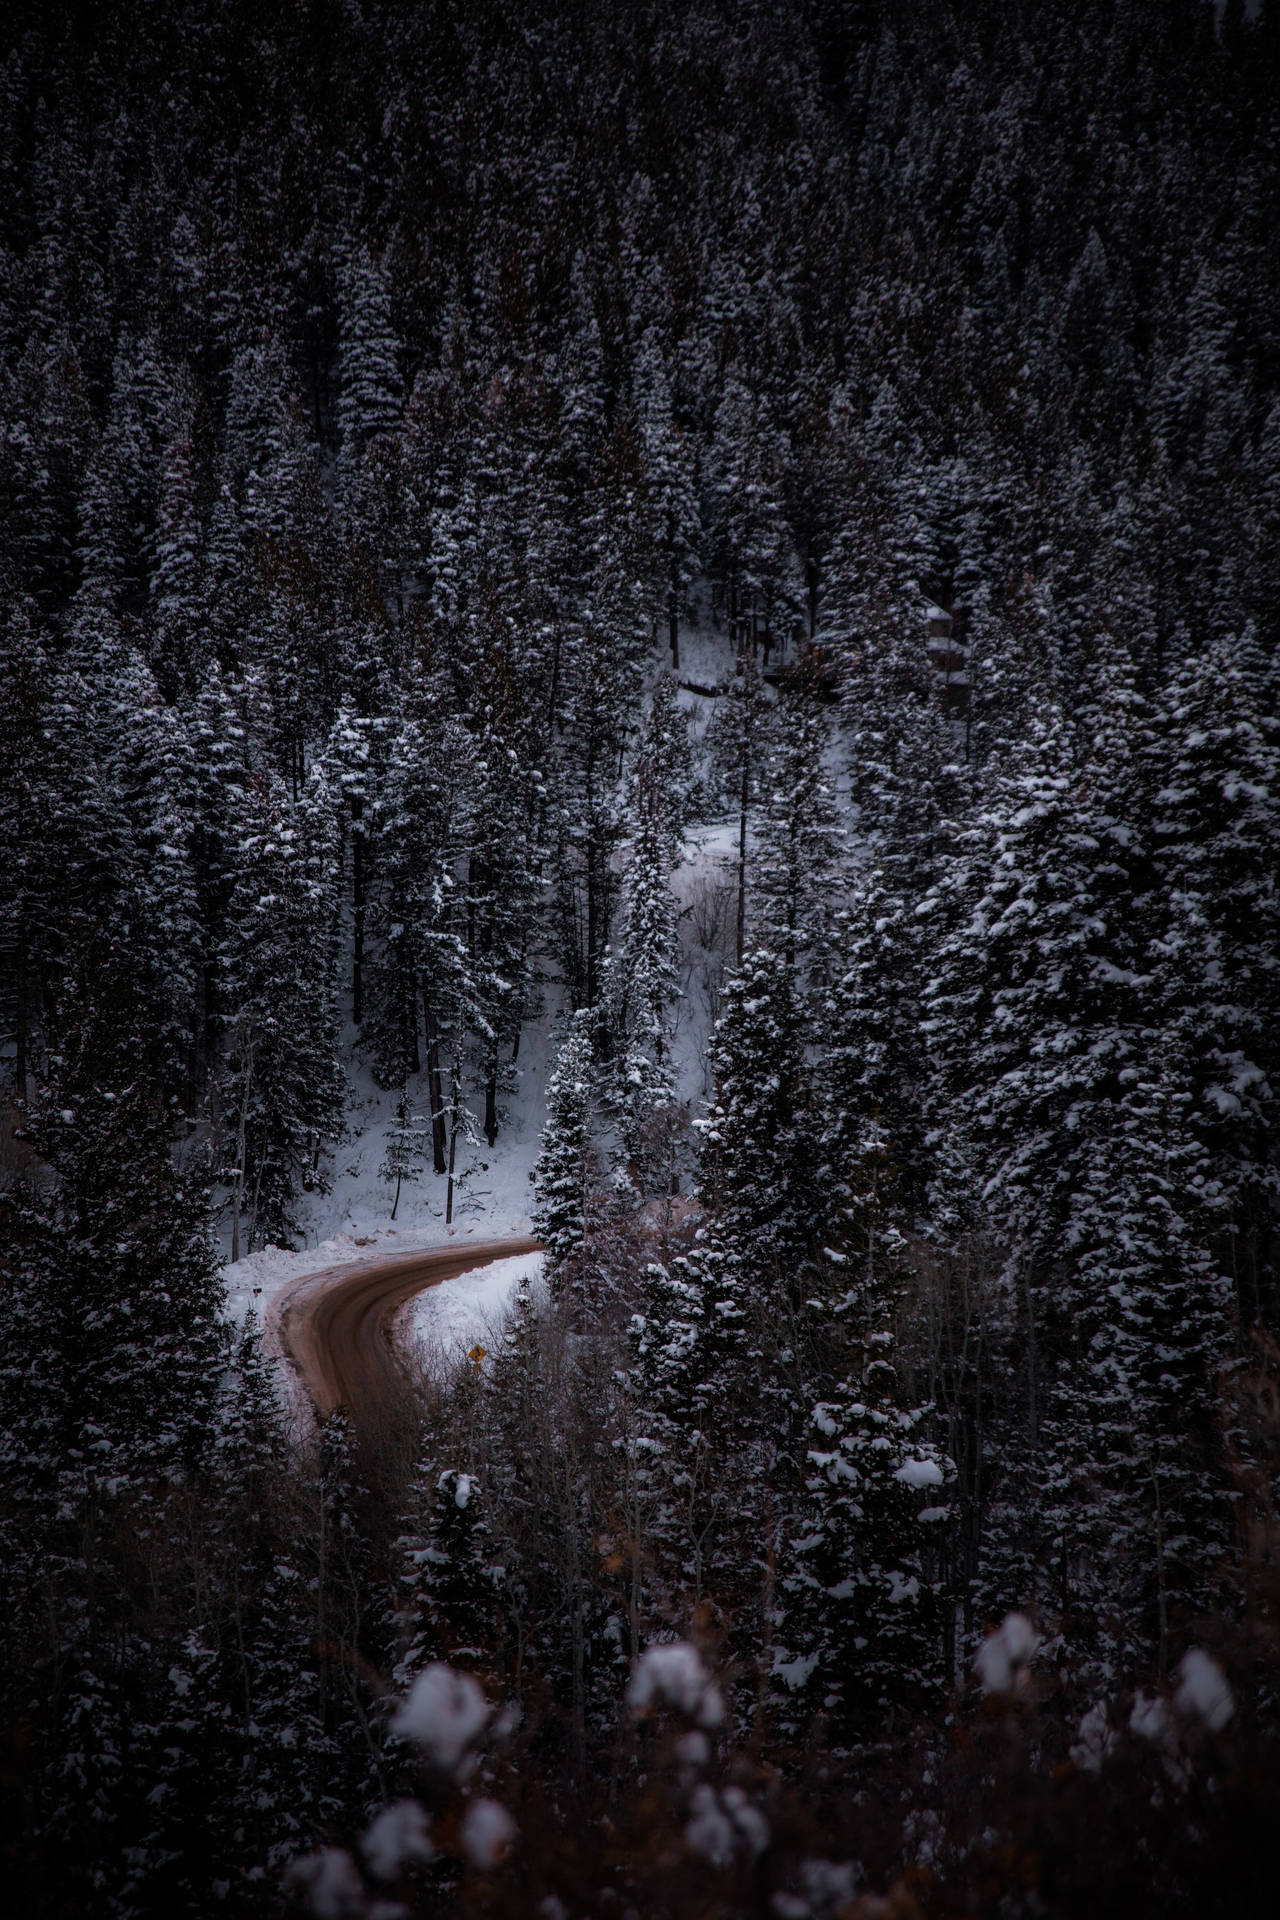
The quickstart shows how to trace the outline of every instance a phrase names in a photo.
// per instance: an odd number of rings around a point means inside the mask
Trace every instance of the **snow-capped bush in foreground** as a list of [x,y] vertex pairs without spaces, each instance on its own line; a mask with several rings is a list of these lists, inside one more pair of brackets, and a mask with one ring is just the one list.
[[1183,1658],[1180,1668],[1180,1683],[1175,1698],[1176,1707],[1188,1718],[1199,1720],[1210,1733],[1218,1733],[1224,1729],[1235,1713],[1235,1702],[1230,1686],[1217,1663],[1201,1649],[1193,1648]]
[[360,1849],[369,1870],[377,1879],[393,1881],[410,1864],[427,1862],[435,1856],[428,1830],[429,1824],[423,1808],[414,1800],[401,1800],[385,1808],[374,1817],[361,1840]]
[[1085,1771],[1099,1774],[1105,1761],[1115,1747],[1116,1738],[1108,1723],[1106,1701],[1099,1701],[1081,1717],[1078,1740],[1070,1749],[1070,1758]]
[[1025,1683],[1029,1664],[1039,1644],[1039,1637],[1030,1620],[1020,1612],[1011,1612],[999,1627],[988,1636],[975,1655],[974,1664],[983,1691],[987,1693],[1009,1692]]
[[463,1851],[469,1863],[479,1872],[492,1872],[504,1859],[514,1843],[517,1835],[516,1825],[508,1811],[498,1802],[484,1797],[470,1802],[463,1820],[460,1837]]
[[436,1662],[423,1670],[390,1721],[390,1731],[417,1744],[437,1770],[456,1779],[464,1778],[473,1764],[472,1750],[489,1722],[491,1710],[475,1680]]
[[653,1708],[668,1707],[682,1713],[701,1727],[711,1729],[722,1725],[725,1712],[723,1697],[718,1686],[707,1670],[697,1649],[687,1641],[651,1646],[640,1655],[628,1689],[628,1703],[635,1713],[643,1714]]
[[365,1902],[363,1885],[350,1855],[341,1848],[326,1847],[303,1856],[292,1863],[286,1879],[303,1894],[316,1920],[349,1920],[365,1911]]
[[717,1869],[729,1866],[737,1855],[756,1858],[768,1845],[770,1834],[768,1822],[740,1787],[728,1786],[718,1792],[706,1782],[693,1789],[690,1817],[685,1830],[689,1848]]

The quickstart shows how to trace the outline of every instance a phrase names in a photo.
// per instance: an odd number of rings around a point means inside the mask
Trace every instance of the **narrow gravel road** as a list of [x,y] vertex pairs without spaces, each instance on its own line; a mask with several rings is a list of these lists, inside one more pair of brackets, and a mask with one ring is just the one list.
[[279,1324],[283,1343],[322,1418],[342,1406],[358,1426],[375,1424],[380,1407],[397,1388],[400,1363],[395,1341],[395,1319],[400,1310],[417,1293],[498,1260],[542,1250],[536,1239],[521,1237],[485,1242],[461,1242],[447,1247],[400,1254],[358,1267],[342,1266],[307,1276],[282,1299]]

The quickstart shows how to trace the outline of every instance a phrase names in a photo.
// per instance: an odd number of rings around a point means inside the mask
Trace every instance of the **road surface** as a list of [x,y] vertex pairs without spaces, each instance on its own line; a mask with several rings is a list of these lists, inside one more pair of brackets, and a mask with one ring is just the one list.
[[307,1276],[286,1294],[279,1313],[282,1342],[322,1419],[341,1406],[350,1413],[357,1426],[375,1424],[378,1412],[403,1381],[395,1338],[395,1318],[411,1298],[423,1290],[499,1260],[542,1250],[535,1238],[521,1237],[484,1242],[459,1242],[447,1247],[402,1253],[356,1267],[342,1266]]

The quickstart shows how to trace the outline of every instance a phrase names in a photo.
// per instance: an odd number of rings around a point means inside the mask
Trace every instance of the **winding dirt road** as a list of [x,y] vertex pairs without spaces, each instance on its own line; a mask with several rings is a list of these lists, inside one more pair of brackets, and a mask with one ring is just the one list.
[[400,1360],[397,1350],[395,1322],[400,1311],[418,1292],[499,1260],[541,1250],[539,1242],[526,1236],[486,1242],[461,1242],[448,1247],[402,1253],[356,1267],[342,1266],[308,1275],[287,1293],[280,1304],[279,1323],[282,1342],[322,1419],[341,1405],[359,1426],[375,1424],[379,1409],[398,1387]]

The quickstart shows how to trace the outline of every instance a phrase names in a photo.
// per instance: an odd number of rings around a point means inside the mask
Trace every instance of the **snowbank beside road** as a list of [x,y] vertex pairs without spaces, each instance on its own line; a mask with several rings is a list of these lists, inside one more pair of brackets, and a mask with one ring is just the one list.
[[495,1262],[425,1290],[414,1299],[406,1316],[412,1339],[420,1347],[428,1364],[454,1364],[478,1344],[493,1352],[519,1285],[526,1277],[536,1290],[541,1284],[544,1262],[543,1254],[526,1254]]

